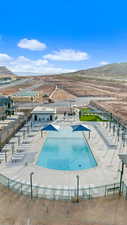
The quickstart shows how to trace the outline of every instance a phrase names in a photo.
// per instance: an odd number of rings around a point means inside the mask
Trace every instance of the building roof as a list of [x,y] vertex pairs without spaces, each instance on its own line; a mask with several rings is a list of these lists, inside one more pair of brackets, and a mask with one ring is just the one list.
[[48,113],[56,113],[56,109],[55,108],[51,108],[38,106],[37,107],[36,106],[32,112],[33,113],[40,113],[42,114],[45,113],[43,114]]
[[28,91],[22,90],[24,91],[20,91],[14,94],[13,95],[13,96],[22,97],[34,97],[38,95],[38,91]]
[[0,95],[0,104],[2,105],[3,104],[7,104],[13,101],[12,100],[10,97],[6,96]]

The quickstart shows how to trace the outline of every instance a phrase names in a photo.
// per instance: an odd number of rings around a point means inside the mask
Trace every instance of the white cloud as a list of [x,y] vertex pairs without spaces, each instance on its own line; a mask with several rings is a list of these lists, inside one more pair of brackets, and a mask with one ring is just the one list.
[[88,58],[88,53],[74,50],[72,49],[62,49],[58,51],[54,51],[52,54],[48,54],[44,56],[44,59],[52,60],[57,61],[80,61],[87,60]]
[[106,65],[110,63],[106,61],[102,61],[101,60],[100,65]]
[[44,75],[51,74],[56,74],[69,72],[73,72],[75,70],[71,69],[66,69],[59,67],[54,66],[49,64],[47,59],[41,59],[41,58],[36,60],[32,60],[24,56],[20,56],[15,58],[13,58],[10,56],[9,55],[0,53],[0,65],[3,66],[3,65],[7,67],[13,72],[16,74],[18,74],[27,75],[27,74],[31,75],[35,73],[36,74],[40,74]]
[[12,60],[12,56],[11,58],[9,55],[2,53],[0,53],[0,65],[7,65],[5,64]]
[[36,60],[32,60],[23,56],[20,56],[10,62],[8,66],[8,68],[12,70],[12,71],[16,73],[17,72],[36,72],[38,73],[43,72],[43,67],[45,67],[48,63],[48,61],[46,60],[40,59]]
[[44,50],[47,46],[46,45],[46,44],[34,39],[30,39],[24,38],[25,39],[21,39],[18,44],[18,47],[31,50],[36,51]]
[[21,65],[19,66],[27,64],[34,66],[38,66],[48,64],[48,60],[39,59],[37,60],[32,60],[28,58],[23,56],[21,56],[17,57],[14,61],[13,59],[10,63],[10,65]]

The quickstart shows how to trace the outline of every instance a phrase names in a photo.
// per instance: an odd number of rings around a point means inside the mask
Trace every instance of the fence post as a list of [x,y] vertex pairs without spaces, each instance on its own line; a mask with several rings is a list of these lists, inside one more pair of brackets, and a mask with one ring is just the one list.
[[124,163],[122,161],[122,166],[120,178],[120,186],[119,195],[121,195],[121,190],[122,192],[121,188],[122,190],[122,180],[124,168]]
[[9,187],[9,177],[8,179],[8,189]]
[[125,196],[125,200],[127,200],[127,185],[126,187]]
[[79,200],[79,175],[76,176],[77,180],[77,185],[76,196],[76,200],[78,204]]
[[38,186],[36,186],[36,193],[37,193],[36,197],[38,198]]
[[22,193],[22,182],[21,184],[21,195]]
[[114,196],[115,192],[115,184],[114,182],[113,194]]
[[107,185],[105,185],[105,198],[107,195]]
[[91,191],[90,192],[91,189],[89,184],[89,201],[91,198],[91,193],[90,195]]

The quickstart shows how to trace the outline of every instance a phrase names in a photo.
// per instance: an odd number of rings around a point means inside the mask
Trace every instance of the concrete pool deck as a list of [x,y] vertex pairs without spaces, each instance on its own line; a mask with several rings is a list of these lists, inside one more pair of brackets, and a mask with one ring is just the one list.
[[[89,169],[74,171],[50,170],[52,169],[43,168],[36,165],[36,162],[41,149],[43,143],[46,137],[46,132],[42,139],[39,128],[35,126],[36,130],[30,132],[28,137],[26,137],[24,142],[29,140],[30,144],[27,144],[26,147],[24,145],[24,159],[20,162],[11,162],[10,156],[8,156],[8,163],[2,162],[0,165],[1,174],[13,180],[19,181],[23,183],[29,183],[30,175],[31,172],[34,172],[33,179],[33,185],[42,186],[42,187],[47,186],[58,187],[64,187],[66,186],[76,188],[76,175],[79,175],[80,179],[80,187],[87,187],[90,185],[99,186],[111,184],[119,182],[121,165],[118,155],[121,152],[125,152],[126,146],[124,148],[121,141],[117,142],[116,136],[113,136],[112,132],[107,129],[104,124],[99,122],[95,123],[91,122],[87,123],[83,122],[92,130],[90,139],[88,138],[88,134],[89,133],[85,132],[85,136],[90,146],[97,163],[96,167]],[[61,127],[69,126],[80,122],[77,120],[62,120],[62,119],[55,122]],[[109,146],[109,141],[110,143],[112,139],[113,146]]]

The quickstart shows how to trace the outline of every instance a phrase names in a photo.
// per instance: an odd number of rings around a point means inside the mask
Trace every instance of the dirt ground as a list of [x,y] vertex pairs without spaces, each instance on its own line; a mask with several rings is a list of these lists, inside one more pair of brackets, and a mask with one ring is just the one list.
[[58,89],[60,88],[56,89],[56,90],[52,96],[52,99],[53,97],[54,101],[58,101],[63,100],[71,99],[75,98],[75,96],[66,91],[62,89]]
[[0,225],[127,225],[127,201],[121,197],[117,196],[108,197],[104,198],[100,198],[89,200],[80,201],[80,203],[75,203],[64,201],[58,201],[42,200],[44,199],[38,200],[39,199],[34,200],[30,200],[30,198],[25,196],[19,195],[10,191],[6,188],[0,185]]
[[93,101],[90,103],[98,108],[104,109],[104,110],[112,113],[112,114],[120,119],[120,122],[127,125],[127,101],[125,100],[118,100],[110,101],[106,100],[108,101]]

